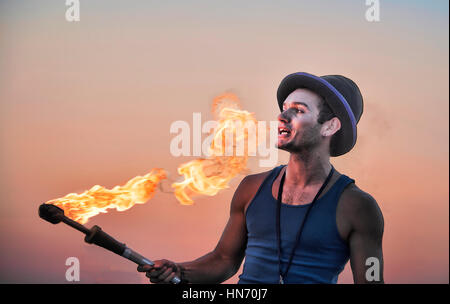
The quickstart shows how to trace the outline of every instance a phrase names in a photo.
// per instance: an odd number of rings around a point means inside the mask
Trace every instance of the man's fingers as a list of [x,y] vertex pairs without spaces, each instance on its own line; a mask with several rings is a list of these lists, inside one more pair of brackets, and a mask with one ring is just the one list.
[[147,277],[159,277],[163,272],[167,270],[167,267],[165,266],[162,267],[157,269],[155,268],[154,268],[147,272]]
[[176,276],[176,273],[175,272],[171,272],[173,273],[169,273],[171,274],[165,278],[164,281],[166,283],[171,283],[172,279]]
[[164,267],[158,270],[153,271],[149,272],[146,273],[146,277],[148,277],[152,283],[166,283],[167,278],[171,275],[171,277],[168,282],[176,275],[173,271],[172,267],[165,267],[164,265]]
[[165,265],[169,262],[166,260],[156,260],[158,261],[154,261],[154,263],[153,267],[156,268],[162,268],[160,267],[167,266]]
[[174,273],[174,272],[172,268],[173,267],[170,267],[166,269],[163,273],[159,275],[159,279],[162,281],[165,281],[166,278],[173,273]]
[[155,283],[170,283],[173,278],[178,275],[179,270],[176,264],[170,261],[162,259],[164,260],[160,260],[154,261],[154,265],[141,265],[136,269],[140,272],[145,272],[146,277],[150,279],[150,282]]
[[137,271],[140,272],[146,272],[150,271],[153,267],[154,266],[148,265],[140,265],[137,267]]

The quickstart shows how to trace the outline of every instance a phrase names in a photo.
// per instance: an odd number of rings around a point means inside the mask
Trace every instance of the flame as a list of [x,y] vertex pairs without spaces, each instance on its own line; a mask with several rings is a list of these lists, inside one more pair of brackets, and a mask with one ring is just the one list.
[[[184,181],[172,184],[176,198],[184,205],[193,204],[192,195],[199,194],[213,196],[223,189],[228,188],[228,184],[232,178],[246,169],[249,152],[251,148],[248,144],[249,135],[257,135],[251,133],[250,129],[244,127],[249,123],[257,124],[253,114],[241,109],[240,102],[237,96],[231,93],[227,93],[216,97],[213,101],[212,111],[218,122],[212,137],[208,158],[200,158],[178,166],[178,173],[184,176]],[[107,213],[107,209],[115,209],[119,211],[125,211],[137,204],[143,204],[152,198],[161,180],[167,178],[164,169],[154,169],[145,176],[137,176],[130,180],[123,186],[117,186],[112,189],[107,189],[98,185],[80,194],[71,193],[61,198],[51,200],[45,203],[54,205],[63,209],[66,216],[82,224],[86,223],[88,219],[101,213]],[[237,154],[237,147],[244,147],[242,152]],[[229,142],[231,137],[231,153]]]
[[55,205],[63,209],[66,216],[82,224],[86,223],[88,219],[100,213],[106,213],[108,209],[115,209],[118,211],[125,211],[137,204],[143,204],[149,200],[153,196],[160,181],[166,178],[166,172],[162,169],[153,169],[151,172],[143,176],[137,176],[128,181],[124,186],[117,186],[110,190],[98,185],[93,186],[91,189],[80,194],[72,193],[68,194],[64,197],[48,201],[45,203]]
[[[244,132],[238,132],[239,126],[245,126],[246,123],[253,122],[256,126],[256,120],[253,113],[242,110],[237,96],[231,93],[227,93],[214,98],[212,113],[218,117],[218,124],[214,132],[213,139],[209,148],[209,157],[197,159],[183,164],[178,167],[178,173],[184,176],[184,181],[171,184],[175,191],[175,195],[181,204],[185,205],[189,205],[193,204],[192,195],[199,194],[213,196],[223,189],[228,188],[228,184],[232,178],[246,169],[249,152],[248,140],[250,135],[249,129],[244,129]],[[227,143],[226,138],[227,132],[233,140],[232,147],[232,153],[227,153]],[[238,154],[236,148],[240,145],[244,148],[244,153]]]

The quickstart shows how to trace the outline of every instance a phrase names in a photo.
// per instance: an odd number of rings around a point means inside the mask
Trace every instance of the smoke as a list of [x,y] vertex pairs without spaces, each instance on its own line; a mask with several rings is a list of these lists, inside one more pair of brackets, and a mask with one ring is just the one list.
[[334,162],[344,168],[344,174],[357,174],[358,181],[364,185],[370,184],[372,192],[383,187],[383,181],[380,179],[374,179],[373,174],[373,170],[379,166],[380,152],[384,152],[386,147],[390,147],[392,143],[391,137],[394,126],[394,120],[393,111],[372,100],[365,100],[364,105],[364,111],[358,124],[357,139],[355,147],[348,153],[342,156],[335,158]]
[[178,179],[173,178],[171,174],[170,173],[166,171],[166,176],[167,178],[163,180],[161,180],[158,186],[161,193],[172,194],[176,193],[175,192],[175,191],[171,186],[173,183],[181,181],[183,179],[180,177],[178,177]]
[[[393,117],[391,117],[392,110],[391,112],[378,103],[365,101],[364,106],[364,111],[360,120],[358,124],[358,137],[357,141],[358,149],[364,149],[367,145],[369,146],[382,144],[384,140],[388,137],[392,129],[393,123]],[[369,147],[370,149],[373,147]]]

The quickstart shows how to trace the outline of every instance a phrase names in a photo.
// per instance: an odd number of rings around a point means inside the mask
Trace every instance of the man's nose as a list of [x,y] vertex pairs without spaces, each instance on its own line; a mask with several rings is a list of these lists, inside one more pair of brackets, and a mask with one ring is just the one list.
[[289,110],[285,110],[283,111],[278,115],[278,119],[280,122],[287,123],[290,121],[289,114],[290,111]]

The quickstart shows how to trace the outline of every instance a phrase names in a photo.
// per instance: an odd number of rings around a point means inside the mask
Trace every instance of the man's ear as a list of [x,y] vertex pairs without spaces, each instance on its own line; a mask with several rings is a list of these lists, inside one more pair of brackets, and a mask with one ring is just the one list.
[[325,122],[324,123],[322,129],[322,136],[326,137],[334,135],[341,127],[341,123],[339,119],[337,117],[333,117],[333,118]]

